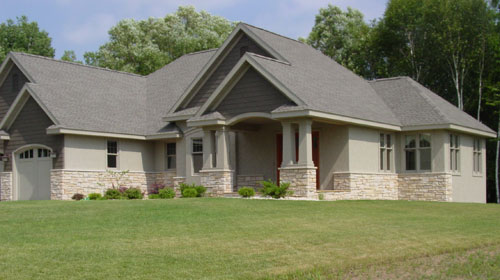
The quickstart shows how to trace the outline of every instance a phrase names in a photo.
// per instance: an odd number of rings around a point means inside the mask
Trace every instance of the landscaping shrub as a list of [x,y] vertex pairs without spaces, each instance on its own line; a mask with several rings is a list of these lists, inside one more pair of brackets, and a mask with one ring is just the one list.
[[128,189],[129,188],[125,187],[122,186],[118,188],[118,190],[123,196],[125,194]]
[[107,189],[104,196],[107,199],[121,199],[122,195],[122,194],[119,190],[110,188],[111,189]]
[[255,195],[255,190],[253,188],[249,187],[243,187],[238,190],[238,194],[243,197],[247,198],[252,197]]
[[149,194],[148,197],[150,199],[160,199],[160,195],[158,194]]
[[259,182],[263,187],[261,191],[264,195],[269,196],[276,199],[282,198],[289,195],[293,194],[293,192],[288,190],[290,183],[286,182],[282,182],[279,186],[271,180],[267,180],[269,181],[263,181]]
[[92,193],[88,195],[89,200],[97,200],[103,196],[99,193]]
[[203,186],[201,185],[197,185],[199,186],[195,186],[195,190],[197,191],[197,197],[202,197],[206,191],[206,188]]
[[85,195],[79,193],[75,193],[72,197],[72,199],[77,201],[81,200],[85,198]]
[[197,197],[198,195],[198,193],[194,187],[186,187],[188,188],[184,188],[184,190],[182,192],[182,197],[186,198]]
[[129,188],[124,191],[124,196],[129,199],[142,199],[143,197],[142,191],[138,188]]
[[320,193],[318,196],[319,201],[320,200],[324,200],[324,194]]
[[170,199],[175,197],[175,191],[173,189],[169,188],[163,188],[159,190],[159,195],[158,193],[159,198],[164,199]]
[[[196,193],[195,197],[199,197],[203,196],[206,191],[206,189],[204,186],[200,185],[193,184],[189,185],[189,184],[182,183],[181,185],[180,183],[180,190],[183,197],[187,197],[185,196],[184,195],[184,191],[188,189],[192,189],[197,192]],[[193,191],[188,191],[191,192]],[[191,197],[190,195],[189,197]]]
[[153,183],[149,191],[149,194],[159,194],[159,192],[160,190],[165,188],[166,186],[164,184],[160,183]]

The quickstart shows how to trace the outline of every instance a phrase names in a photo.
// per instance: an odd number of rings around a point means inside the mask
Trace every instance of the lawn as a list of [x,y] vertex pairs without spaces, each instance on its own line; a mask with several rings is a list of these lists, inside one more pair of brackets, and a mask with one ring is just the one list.
[[[496,278],[500,272],[500,209],[499,205],[390,201],[353,201],[325,202],[195,198],[191,199],[129,201],[33,201],[0,203],[0,279],[36,278],[53,279],[83,278],[88,279],[111,279],[115,278],[142,279],[190,278],[195,279],[301,278],[375,277],[408,273],[413,278],[444,278],[455,275],[460,278]],[[427,267],[433,268],[441,274],[429,273]]]

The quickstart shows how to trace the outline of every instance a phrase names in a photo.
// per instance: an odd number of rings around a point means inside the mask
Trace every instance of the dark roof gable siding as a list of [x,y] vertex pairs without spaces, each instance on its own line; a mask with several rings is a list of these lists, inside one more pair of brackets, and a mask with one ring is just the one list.
[[[10,107],[20,91],[20,90],[28,80],[19,68],[14,64],[0,87],[0,121],[4,117]],[[17,74],[17,86],[15,91],[13,85],[13,76]]]
[[[54,124],[34,99],[30,97],[24,106],[14,122],[8,131],[10,137],[10,141],[4,141],[4,147],[5,155],[11,156],[13,151],[23,146],[31,144],[42,144],[51,147],[57,156],[54,162],[53,168],[58,169],[63,169],[63,135],[47,135],[46,128]],[[12,160],[5,162],[5,171],[12,171]]]
[[226,118],[249,112],[264,112],[268,113],[282,105],[296,105],[290,100],[259,73],[251,67],[243,76],[230,91],[216,109],[219,112],[225,116]]
[[198,106],[202,106],[207,100],[213,92],[219,85],[226,76],[232,69],[237,63],[241,56],[241,48],[245,48],[246,51],[269,57],[272,56],[244,33],[243,35],[227,55],[217,68],[206,81],[201,87],[188,104],[187,108]]

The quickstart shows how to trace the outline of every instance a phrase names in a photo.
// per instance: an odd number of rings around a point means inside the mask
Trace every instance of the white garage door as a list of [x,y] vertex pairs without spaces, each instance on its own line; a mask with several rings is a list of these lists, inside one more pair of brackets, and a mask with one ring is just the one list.
[[50,156],[50,150],[42,148],[32,148],[21,152],[16,155],[17,184],[19,192],[19,200],[50,200],[50,171],[52,167],[52,159]]

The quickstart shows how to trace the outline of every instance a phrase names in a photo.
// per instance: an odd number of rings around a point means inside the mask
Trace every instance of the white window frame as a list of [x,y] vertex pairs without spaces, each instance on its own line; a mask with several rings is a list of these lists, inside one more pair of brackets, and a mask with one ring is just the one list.
[[[106,168],[109,169],[119,169],[119,156],[120,148],[119,150],[120,144],[118,140],[111,139],[107,139],[106,142]],[[116,167],[109,167],[108,156],[111,155],[112,155],[116,157]],[[108,143],[110,142],[116,142],[116,153],[109,153],[108,147]]]
[[[379,135],[379,159],[378,163],[379,167],[379,171],[384,172],[391,172],[393,171],[394,163],[394,136],[391,134],[380,132]],[[388,141],[386,140],[390,139],[390,144],[389,146],[387,145]],[[382,141],[382,137],[383,139],[383,144]]]
[[[177,155],[177,143],[175,142],[165,143],[165,160],[166,160],[165,164],[166,170],[176,170],[177,165],[176,161]],[[173,145],[171,144],[175,145],[175,150],[174,154],[169,154],[168,151],[168,145]],[[169,158],[172,158],[172,161],[176,163],[174,163],[175,167],[172,167],[174,168],[168,166],[169,160]]]
[[472,170],[474,175],[481,175],[483,174],[483,170],[482,149],[482,139],[480,138],[473,138],[473,170]]
[[[403,170],[408,173],[413,173],[432,172],[432,133],[423,132],[422,133],[404,134],[402,138],[403,160],[402,165],[403,163]],[[421,169],[421,165],[420,154],[422,150],[426,150],[430,150],[430,169]],[[415,150],[415,170],[408,170],[406,164],[406,150]],[[430,135],[430,147],[420,147],[420,139],[422,135]],[[415,147],[411,148],[406,148],[406,136],[411,136],[415,137]]]
[[455,174],[460,174],[461,172],[461,166],[460,161],[461,161],[460,157],[461,155],[460,151],[461,147],[461,140],[459,135],[455,134],[449,134],[450,156],[450,171]]
[[[201,155],[203,158],[203,138],[199,137],[194,137],[196,138],[191,138],[191,165],[193,173],[194,174],[199,174],[199,172],[195,172],[194,163],[194,155]],[[194,149],[195,141],[199,141],[201,144],[201,151],[194,151]],[[203,169],[203,164],[202,166],[199,170]]]

